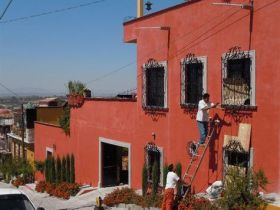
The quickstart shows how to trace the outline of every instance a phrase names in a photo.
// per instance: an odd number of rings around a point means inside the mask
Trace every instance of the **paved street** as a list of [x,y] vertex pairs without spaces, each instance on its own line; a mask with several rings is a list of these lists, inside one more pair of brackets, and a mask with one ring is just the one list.
[[[48,194],[44,193],[38,193],[32,190],[31,187],[21,186],[19,189],[26,193],[35,205],[37,207],[43,207],[47,210],[58,210],[67,209],[72,210],[76,209],[83,210],[90,210],[94,209],[95,199],[95,198],[99,196],[104,197],[106,193],[107,193],[111,192],[113,188],[111,188],[97,189],[93,191],[79,196],[73,197],[72,197],[68,200],[59,199],[54,197],[50,197]],[[0,188],[14,188],[13,186],[0,182]]]

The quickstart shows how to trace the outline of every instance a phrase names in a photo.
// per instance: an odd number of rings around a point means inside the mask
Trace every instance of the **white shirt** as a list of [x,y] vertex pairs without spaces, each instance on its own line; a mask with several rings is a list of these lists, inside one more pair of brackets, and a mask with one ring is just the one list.
[[168,172],[167,176],[165,189],[173,188],[174,190],[176,187],[176,185],[179,179],[180,179],[177,175],[176,173],[172,172]]
[[208,111],[210,110],[202,110],[206,108],[210,108],[215,105],[213,104],[215,103],[208,102],[207,104],[204,100],[200,100],[198,106],[198,110],[196,118],[197,121],[204,122],[208,122],[209,120],[209,116]]

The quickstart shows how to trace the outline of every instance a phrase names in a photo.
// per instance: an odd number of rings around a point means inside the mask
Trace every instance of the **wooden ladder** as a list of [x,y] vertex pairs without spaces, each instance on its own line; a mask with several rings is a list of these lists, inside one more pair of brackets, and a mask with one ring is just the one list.
[[[203,146],[202,145],[197,148],[196,153],[192,156],[189,164],[183,176],[183,180],[186,184],[183,185],[183,187],[186,187],[186,191],[183,194],[184,199],[190,191],[195,178],[199,168],[201,164],[206,152],[210,142],[212,138],[215,131],[215,126],[217,126],[221,123],[220,122],[219,120],[214,120],[214,122],[210,122],[210,135],[207,136],[205,143]],[[199,154],[199,147],[205,147],[204,148],[201,155]],[[194,169],[192,174],[190,171],[192,169]],[[196,164],[195,165],[197,159],[198,163]]]

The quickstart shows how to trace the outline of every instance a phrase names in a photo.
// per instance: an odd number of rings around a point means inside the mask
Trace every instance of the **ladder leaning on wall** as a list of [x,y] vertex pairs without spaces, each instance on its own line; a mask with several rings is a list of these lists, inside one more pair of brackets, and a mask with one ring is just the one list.
[[[210,135],[207,136],[206,140],[204,145],[198,146],[195,153],[193,154],[191,158],[188,166],[183,176],[183,180],[185,184],[183,186],[186,190],[182,193],[184,198],[187,196],[191,189],[191,187],[195,179],[197,173],[204,157],[210,142],[211,142],[212,139],[216,129],[215,128],[220,125],[220,121],[218,120],[213,120],[215,121],[210,121],[209,126],[210,124]],[[203,149],[202,153],[199,152],[199,147],[203,147]]]

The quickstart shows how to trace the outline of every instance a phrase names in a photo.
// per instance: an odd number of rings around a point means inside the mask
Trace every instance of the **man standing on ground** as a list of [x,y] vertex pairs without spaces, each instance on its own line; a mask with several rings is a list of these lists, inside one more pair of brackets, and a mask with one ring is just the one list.
[[164,196],[162,204],[161,210],[171,210],[173,209],[174,197],[174,192],[177,185],[178,181],[180,181],[180,179],[176,173],[174,172],[174,168],[173,164],[170,164],[168,167],[168,171],[166,180],[166,184],[164,192]]
[[198,106],[198,110],[196,118],[199,130],[200,136],[200,138],[198,142],[197,147],[204,144],[208,133],[208,127],[209,115],[208,113],[210,108],[215,108],[219,103],[214,104],[209,101],[210,97],[211,96],[207,93],[205,93],[205,95],[204,93],[201,101],[200,99]]

